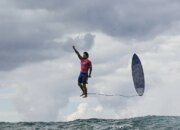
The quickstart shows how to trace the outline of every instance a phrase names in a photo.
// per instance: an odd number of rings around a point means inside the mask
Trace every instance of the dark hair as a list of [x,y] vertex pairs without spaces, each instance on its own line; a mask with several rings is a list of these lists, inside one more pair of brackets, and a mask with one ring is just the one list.
[[89,55],[88,52],[84,52],[84,53],[87,57],[88,59]]

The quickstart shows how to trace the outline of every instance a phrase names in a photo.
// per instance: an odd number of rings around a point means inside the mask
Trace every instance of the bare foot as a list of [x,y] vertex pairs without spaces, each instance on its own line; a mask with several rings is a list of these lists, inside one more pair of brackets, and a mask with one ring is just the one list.
[[87,98],[87,95],[84,95],[83,98]]
[[86,94],[83,93],[79,96],[82,96]]

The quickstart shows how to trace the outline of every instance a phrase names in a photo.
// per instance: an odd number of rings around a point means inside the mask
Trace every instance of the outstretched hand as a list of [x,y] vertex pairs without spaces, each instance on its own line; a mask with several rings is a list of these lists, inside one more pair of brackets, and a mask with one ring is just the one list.
[[72,46],[74,50],[75,48],[74,44],[73,46]]

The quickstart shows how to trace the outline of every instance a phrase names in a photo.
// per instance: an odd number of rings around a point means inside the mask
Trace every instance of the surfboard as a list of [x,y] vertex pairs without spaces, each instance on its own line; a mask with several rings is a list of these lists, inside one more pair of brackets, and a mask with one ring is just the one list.
[[139,96],[142,96],[144,94],[145,86],[145,81],[143,69],[141,62],[138,56],[136,55],[138,54],[134,54],[132,58],[132,66],[131,64],[132,72],[133,81],[135,88],[135,89]]

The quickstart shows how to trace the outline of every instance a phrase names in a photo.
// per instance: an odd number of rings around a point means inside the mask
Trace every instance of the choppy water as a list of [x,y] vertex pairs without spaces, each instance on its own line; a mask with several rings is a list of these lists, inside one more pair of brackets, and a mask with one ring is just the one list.
[[13,123],[1,122],[0,125],[0,130],[180,130],[180,117],[168,116],[147,116],[145,117],[141,117],[126,119],[82,119],[84,120],[80,119],[74,121],[66,122],[25,122]]

